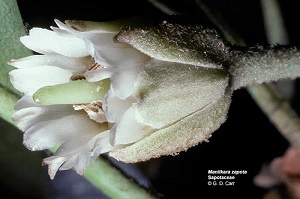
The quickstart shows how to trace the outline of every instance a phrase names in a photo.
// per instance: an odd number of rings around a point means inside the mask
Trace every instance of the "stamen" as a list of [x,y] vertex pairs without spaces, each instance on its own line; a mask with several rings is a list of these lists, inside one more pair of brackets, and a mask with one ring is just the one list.
[[95,62],[88,70],[88,71],[95,70],[101,68],[102,68],[104,67],[99,64]]
[[[70,79],[72,81],[80,80],[84,80],[86,79],[84,75],[80,74],[73,74]],[[93,63],[92,66],[87,70],[89,71],[98,69],[103,68],[101,65],[95,62],[94,61],[94,65]]]
[[102,102],[100,101],[95,101],[89,104],[74,104],[73,107],[75,110],[83,110],[87,112],[88,113],[90,111],[94,111],[92,112],[98,113],[100,109],[101,111],[102,109]]
[[86,78],[82,75],[72,75],[70,79],[72,81],[81,80],[85,80]]
[[74,110],[75,110],[79,111],[84,110],[91,119],[99,123],[107,122],[106,121],[106,119],[105,114],[102,108],[102,102],[100,101],[95,101],[89,104],[77,104],[73,105]]

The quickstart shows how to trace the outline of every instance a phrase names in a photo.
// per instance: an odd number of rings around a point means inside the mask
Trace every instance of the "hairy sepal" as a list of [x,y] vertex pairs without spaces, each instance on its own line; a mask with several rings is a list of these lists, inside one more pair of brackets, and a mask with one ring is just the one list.
[[213,68],[223,68],[224,63],[228,57],[229,47],[226,41],[221,34],[220,34],[215,30],[199,25],[182,25],[175,23],[171,23],[164,21],[160,24],[155,26],[133,27],[129,26],[125,28],[116,36],[116,41],[129,44],[149,56],[159,60],[173,62],[188,64],[204,67]]
[[183,118],[177,122],[165,128],[163,128],[153,133],[147,137],[136,143],[123,148],[117,149],[109,153],[109,155],[123,162],[132,163],[148,160],[152,158],[157,158],[164,155],[173,155],[192,147],[204,141],[206,141],[210,138],[212,133],[219,128],[222,123],[225,122],[230,103],[230,92],[227,92],[226,94],[214,103]]

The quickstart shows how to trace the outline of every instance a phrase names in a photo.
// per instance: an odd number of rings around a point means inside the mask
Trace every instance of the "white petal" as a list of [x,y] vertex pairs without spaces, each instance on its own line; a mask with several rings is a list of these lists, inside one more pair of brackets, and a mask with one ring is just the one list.
[[[94,137],[92,134],[91,134],[87,136],[86,135],[82,136],[84,137],[76,138],[65,143],[59,148],[55,154],[55,156],[61,156],[66,157],[67,161],[66,162],[62,167],[61,169],[65,169],[70,168],[73,164],[78,174],[83,174],[84,171],[92,154],[92,151],[95,145],[96,141],[100,138],[104,138],[109,139],[109,132],[108,130],[100,133],[95,133]],[[109,148],[112,149],[112,147]]]
[[114,38],[118,32],[110,32],[98,30],[96,31],[87,31],[83,32],[75,30],[57,20],[54,20],[60,28],[69,32],[84,40],[85,40],[87,49],[88,49],[90,55],[92,55],[95,59],[95,61],[105,67],[117,67],[122,66],[124,67],[138,65],[147,61],[149,57],[127,44],[115,43]]
[[111,86],[115,92],[118,97],[123,100],[130,96],[133,93],[134,89],[134,85],[138,77],[138,75],[140,71],[140,69],[136,67],[131,67],[133,68],[129,68],[121,70],[118,72],[114,73],[111,77]]
[[[64,111],[47,111],[43,110],[44,114],[38,114],[29,118],[22,118],[22,119],[17,125],[18,128],[25,132],[26,131],[33,126],[38,123],[48,121],[59,119],[71,114],[72,114],[72,112]],[[23,108],[22,110],[24,110]]]
[[110,131],[108,130],[103,132],[102,132],[97,138],[95,142],[94,147],[92,151],[92,157],[94,160],[101,154],[106,153],[112,150],[113,150],[114,147],[110,144]]
[[35,103],[31,96],[27,95],[25,95],[19,100],[18,100],[14,107],[15,110],[18,110],[29,107],[36,106],[36,105],[39,106],[39,105]]
[[[97,32],[93,31],[95,32],[80,32],[76,34],[75,32],[75,34],[79,37],[86,39],[92,42],[95,46],[100,48],[109,47],[113,47],[115,43],[114,40],[114,35],[115,37],[116,33],[105,33]],[[118,47],[117,45],[116,47]]]
[[64,163],[59,169],[60,170],[68,170],[72,168],[76,163],[78,160],[78,156],[76,155],[74,155],[70,157],[67,157],[65,162]]
[[27,107],[29,108],[25,108],[18,111],[14,113],[13,118],[14,121],[19,122],[23,120],[27,120],[32,117],[42,114],[45,111],[42,108],[38,107]]
[[[105,24],[105,22],[103,23],[99,22],[83,21],[82,26],[78,23],[80,23],[80,21],[68,21],[69,23],[64,24],[64,23],[57,19],[54,20],[54,21],[60,29],[66,30],[67,31],[73,34],[78,34],[83,33],[81,34],[91,33],[95,34],[96,33],[113,33],[117,34],[120,28],[117,27],[118,25],[114,27],[109,25],[113,25],[109,22]],[[78,25],[85,30],[79,30],[78,32],[76,25],[78,26]],[[74,27],[74,22],[76,29],[72,28],[72,26]],[[89,25],[88,29],[85,29],[87,25],[88,27]],[[69,24],[71,23],[72,24],[71,27]],[[85,27],[82,27],[83,26]]]
[[46,29],[38,28],[34,28],[30,30],[30,34],[29,36],[25,36],[20,38],[21,42],[28,48],[36,52],[43,54],[56,53],[72,57],[83,57],[88,55],[88,53],[85,46],[85,42],[81,39],[73,35],[69,34],[60,34],[60,35],[52,31]]
[[130,46],[121,46],[125,44],[117,44],[120,45],[115,47],[113,46],[101,46],[101,48],[98,46],[94,47],[95,50],[94,55],[95,61],[100,64],[106,67],[124,67],[135,66],[140,65],[148,61],[151,58],[146,55],[135,49]]
[[110,89],[106,95],[103,101],[102,107],[106,114],[106,118],[108,122],[113,123],[119,122],[121,118],[121,117],[126,111],[130,106],[131,108],[132,103],[136,101],[133,97],[130,97],[124,100],[122,100],[116,96],[116,94]]
[[93,82],[102,80],[110,77],[116,70],[113,68],[102,68],[98,70],[92,70],[85,73],[85,78],[86,76],[87,81]]
[[[100,133],[94,133],[97,135],[93,136],[92,134],[90,135],[84,135],[83,137],[75,138],[72,140],[68,141],[62,145],[58,149],[53,157],[60,157],[65,158],[65,162],[63,164],[59,169],[60,170],[66,170],[71,169],[73,166],[79,174],[83,174],[84,171],[92,154],[92,151],[95,145],[96,141],[100,139],[100,138],[104,138],[109,139],[109,130],[105,131]],[[110,149],[112,150],[112,148],[110,145]],[[49,159],[54,159],[50,157]]]
[[77,31],[73,29],[59,20],[58,19],[54,19],[54,21],[60,29],[61,29],[72,32],[75,31]]
[[92,138],[102,132],[94,131],[92,132],[88,132],[88,134],[87,135],[83,134],[85,135],[75,137],[70,140],[67,141],[58,148],[54,155],[57,156],[66,156],[70,155],[77,154],[82,150],[84,146],[88,144],[89,140],[93,139]]
[[26,131],[24,135],[24,145],[31,150],[41,150],[49,148],[78,136],[85,135],[85,134],[99,130],[99,125],[95,122],[91,120],[85,115],[70,115],[59,119],[41,122],[36,124]]
[[9,64],[17,68],[29,68],[38,66],[42,66],[46,65],[60,67],[58,68],[66,69],[74,71],[84,71],[91,67],[94,62],[91,57],[67,57],[62,55],[56,54],[47,54],[45,55],[34,55],[19,59],[10,61]]
[[[91,41],[84,39],[86,47],[86,49],[90,56],[93,56],[91,57],[95,58],[95,51],[94,46]],[[95,60],[96,62],[100,64],[102,62],[97,62],[96,58]]]
[[116,130],[115,132],[111,132],[112,140],[114,145],[124,144],[128,144],[136,142],[141,139],[155,131],[156,130],[148,126],[138,122],[136,119],[135,113],[135,109],[132,107],[126,111],[122,117],[120,122],[117,125]]
[[106,46],[111,45],[116,42],[114,42],[114,36],[118,33],[116,32],[105,31],[99,30],[87,31],[81,32],[83,31],[78,31],[61,22],[58,20],[54,20],[57,25],[58,25],[59,29],[53,27],[51,28],[55,31],[65,31],[74,35],[82,39],[86,39],[96,44],[101,44],[101,46]]
[[32,126],[37,123],[43,121],[49,120],[56,119],[60,118],[69,114],[73,114],[75,111],[71,105],[54,105],[48,106],[37,104],[33,101],[32,97],[25,95],[16,103],[15,107],[14,107],[16,111],[13,116],[13,120],[19,123],[16,125],[23,131],[25,131]]
[[58,119],[71,114],[75,113],[75,111],[72,106],[73,105],[54,105],[48,106],[37,104],[33,101],[32,97],[25,95],[19,100],[15,106],[16,111],[13,116],[13,120],[14,120],[19,123],[17,124],[18,128],[22,130],[22,131],[26,131],[32,126],[40,122],[51,120]]
[[49,175],[52,180],[53,180],[55,176],[57,171],[61,165],[65,162],[65,158],[63,157],[58,157],[52,156],[48,158],[46,158],[44,159],[43,164],[49,165],[48,172]]
[[78,159],[76,164],[74,165],[76,172],[80,175],[82,175],[84,172],[88,164],[89,158],[91,154],[92,153],[88,151],[84,151],[82,152],[78,155]]
[[40,88],[46,86],[59,84],[68,82],[71,76],[72,76],[72,72],[70,71],[51,66],[41,66],[39,67],[20,69],[14,70],[9,73],[10,75],[11,82],[16,89],[26,94],[31,95],[35,92]]

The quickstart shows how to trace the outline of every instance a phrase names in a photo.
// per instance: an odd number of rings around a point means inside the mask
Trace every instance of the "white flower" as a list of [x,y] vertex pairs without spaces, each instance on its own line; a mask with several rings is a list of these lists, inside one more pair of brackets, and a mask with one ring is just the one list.
[[44,164],[49,164],[49,176],[53,179],[58,169],[62,170],[71,168],[74,166],[78,173],[82,174],[88,162],[88,158],[93,155],[90,151],[96,147],[99,152],[107,152],[112,148],[109,142],[108,132],[109,134],[108,123],[97,123],[89,118],[83,111],[75,111],[71,105],[52,105],[48,106],[44,105],[39,105],[34,102],[30,96],[26,95],[18,101],[15,107],[17,111],[12,118],[18,123],[18,128],[25,132],[24,137],[24,145],[29,149],[34,151],[48,149],[58,145],[62,144],[53,156],[44,160]]
[[[33,29],[27,37],[20,39],[28,48],[45,55],[37,55],[10,62],[19,69],[10,72],[13,85],[22,92],[26,94],[16,105],[17,111],[13,118],[18,122],[19,128],[24,131],[24,143],[30,150],[41,150],[62,144],[53,156],[45,159],[44,163],[49,165],[49,174],[53,178],[57,170],[68,169],[74,167],[78,173],[83,173],[90,157],[95,158],[102,153],[108,152],[112,157],[125,162],[134,162],[143,161],[163,155],[175,154],[208,139],[212,133],[225,121],[230,102],[231,90],[229,86],[229,75],[222,65],[227,59],[228,49],[225,42],[213,31],[203,30],[202,25],[194,28],[181,26],[170,26],[164,22],[160,28],[148,29],[136,29],[131,27],[116,34],[122,29],[118,23],[101,23],[77,21],[67,21],[68,26],[56,20],[59,29],[52,27],[53,31],[41,29]],[[198,38],[192,41],[193,45],[183,39]]]
[[[37,92],[40,88],[54,85],[63,86],[69,82],[76,84],[81,80],[79,88],[87,81],[79,79],[93,79],[94,73],[97,74],[98,80],[102,80],[110,76],[113,70],[117,71],[121,64],[125,63],[124,67],[143,62],[149,58],[126,44],[115,44],[113,38],[117,32],[105,30],[93,30],[82,32],[65,25],[56,19],[55,21],[60,28],[51,27],[53,31],[39,28],[32,28],[28,36],[21,37],[21,42],[30,49],[41,54],[31,56],[16,60],[12,60],[8,63],[18,68],[10,72],[11,81],[15,88],[25,94],[18,102],[15,108],[18,111],[13,115],[14,120],[18,122],[18,126],[24,133],[24,145],[31,150],[40,150],[47,149],[62,144],[53,156],[44,160],[44,163],[49,165],[49,175],[53,178],[58,169],[69,169],[74,166],[78,173],[83,173],[88,161],[89,157],[95,158],[100,154],[111,150],[112,146],[109,143],[109,125],[106,121],[106,117],[101,107],[101,97],[99,89],[95,92],[97,99],[89,104],[83,103],[73,105],[73,99],[63,98],[57,104],[51,105],[41,105],[33,101],[33,94]],[[83,93],[76,93],[78,103],[85,97]],[[100,73],[96,70],[106,67]],[[122,57],[122,62],[114,58]],[[125,58],[119,55],[126,54]],[[107,50],[102,53],[103,49]],[[82,98],[78,97],[82,94]]]

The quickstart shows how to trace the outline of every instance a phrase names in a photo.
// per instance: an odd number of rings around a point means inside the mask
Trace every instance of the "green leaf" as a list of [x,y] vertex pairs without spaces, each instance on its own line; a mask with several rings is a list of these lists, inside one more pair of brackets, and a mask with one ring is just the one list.
[[0,53],[0,85],[9,90],[19,95],[21,94],[14,89],[9,80],[8,73],[14,68],[6,63],[11,59],[15,59],[27,56],[32,53],[22,45],[19,39],[21,36],[25,35],[25,31],[21,16],[18,9],[17,2],[14,0],[1,0],[0,3]]
[[0,86],[0,117],[12,124],[15,125],[15,122],[11,119],[14,112],[15,112],[13,107],[19,98],[18,96],[8,91],[4,88]]
[[14,126],[4,123],[3,119],[11,124],[15,125],[11,118],[14,112],[14,106],[19,98],[20,94],[10,83],[8,73],[14,68],[6,63],[12,58],[19,58],[32,54],[19,41],[20,36],[25,34],[24,28],[17,4],[16,0],[0,0],[0,117],[2,118],[0,121],[1,128],[0,143],[0,154],[1,158],[0,162],[1,178],[2,179],[1,184],[5,187],[15,191],[13,194],[18,194],[22,197],[29,198],[40,198],[44,197],[45,191],[44,175],[40,166],[41,158],[42,153],[37,153],[33,154],[27,150],[22,145],[22,135]]

